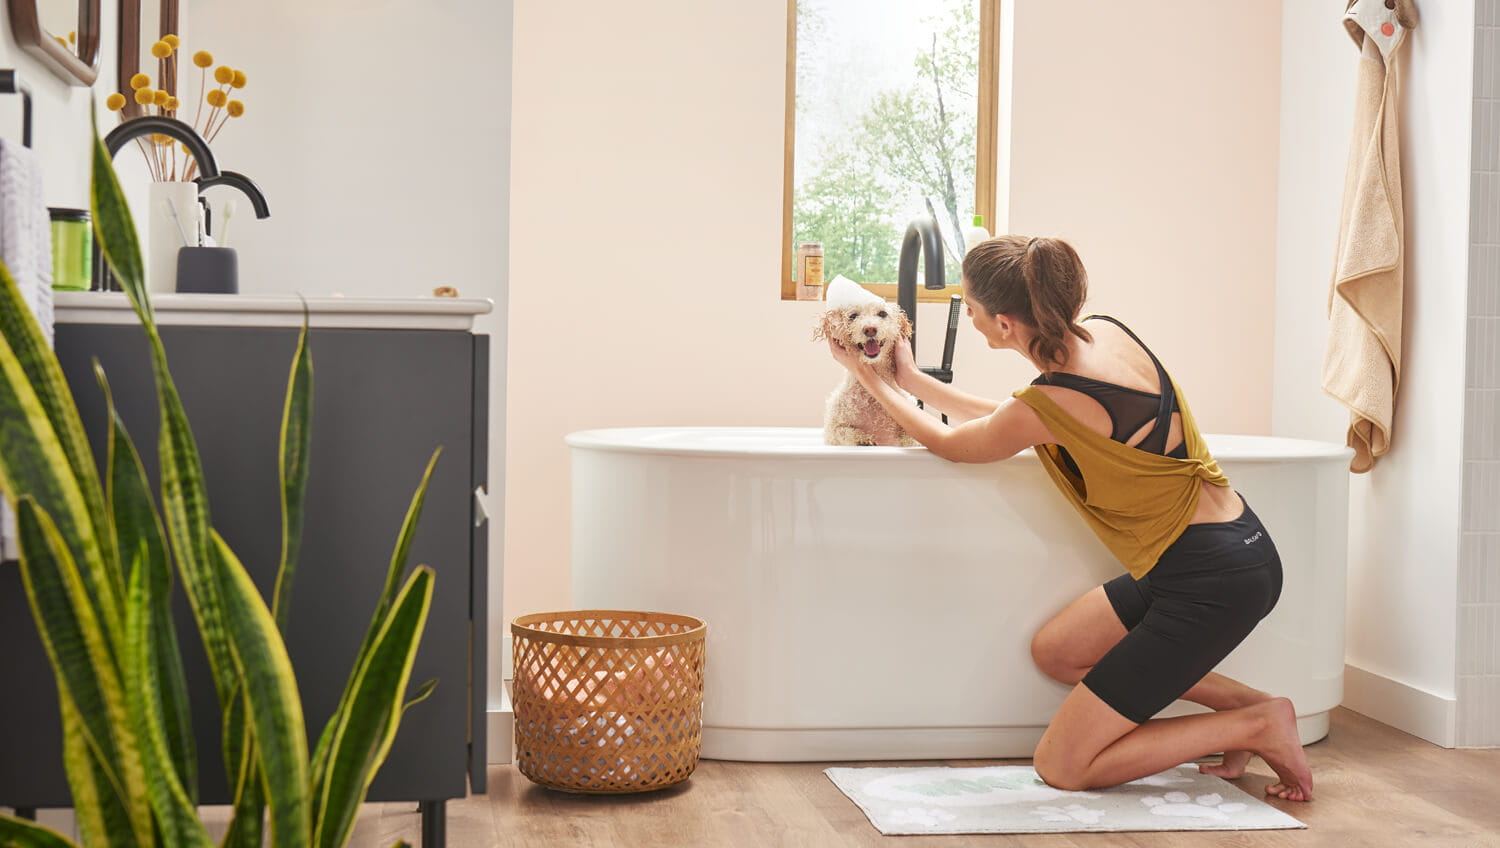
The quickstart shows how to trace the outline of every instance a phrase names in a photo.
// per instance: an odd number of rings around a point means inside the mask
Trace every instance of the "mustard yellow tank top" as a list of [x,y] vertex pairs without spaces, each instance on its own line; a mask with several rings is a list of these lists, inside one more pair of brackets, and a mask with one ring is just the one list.
[[[1171,380],[1181,418],[1186,458],[1157,455],[1112,439],[1081,424],[1034,384],[1012,395],[1032,408],[1057,438],[1059,443],[1034,446],[1037,454],[1052,479],[1111,552],[1137,580],[1146,574],[1188,525],[1200,498],[1200,481],[1224,487],[1230,484],[1207,448],[1180,390]],[[1067,466],[1059,448],[1065,448],[1081,475]]]

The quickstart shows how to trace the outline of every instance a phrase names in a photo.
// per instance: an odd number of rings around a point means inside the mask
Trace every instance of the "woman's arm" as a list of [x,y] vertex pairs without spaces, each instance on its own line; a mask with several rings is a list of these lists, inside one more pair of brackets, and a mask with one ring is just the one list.
[[947,425],[912,405],[896,388],[854,354],[845,350],[836,342],[830,341],[830,347],[836,359],[853,373],[859,381],[906,432],[936,455],[954,462],[982,463],[1005,459],[1032,445],[1055,441],[1047,428],[1029,407],[1013,399],[1000,403],[986,414],[956,426]]
[[894,352],[896,359],[896,379],[899,387],[916,397],[926,405],[944,414],[956,425],[991,414],[1000,406],[1000,402],[964,392],[921,371],[916,365],[909,346],[899,342]]

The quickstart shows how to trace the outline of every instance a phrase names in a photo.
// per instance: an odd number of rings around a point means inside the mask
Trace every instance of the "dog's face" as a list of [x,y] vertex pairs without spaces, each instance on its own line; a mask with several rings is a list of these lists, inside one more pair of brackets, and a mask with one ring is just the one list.
[[894,304],[872,301],[859,305],[827,310],[823,315],[816,337],[826,337],[838,342],[848,349],[860,351],[868,362],[883,364],[892,361],[894,344],[905,341],[910,338],[911,324],[901,309]]

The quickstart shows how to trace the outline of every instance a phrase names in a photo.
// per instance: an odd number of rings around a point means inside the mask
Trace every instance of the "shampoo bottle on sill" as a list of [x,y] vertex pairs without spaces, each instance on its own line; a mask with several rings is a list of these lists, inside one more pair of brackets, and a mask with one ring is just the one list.
[[983,225],[983,215],[974,215],[972,225],[964,229],[963,236],[966,254],[977,244],[990,238],[990,234]]

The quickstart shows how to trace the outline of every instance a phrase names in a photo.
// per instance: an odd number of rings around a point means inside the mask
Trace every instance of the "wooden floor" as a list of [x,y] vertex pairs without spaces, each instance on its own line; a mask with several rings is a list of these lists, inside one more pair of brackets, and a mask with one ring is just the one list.
[[[448,804],[448,838],[453,848],[612,846],[651,848],[658,846],[876,846],[911,848],[970,846],[1190,846],[1197,848],[1260,846],[1418,846],[1424,848],[1500,845],[1500,749],[1448,751],[1342,708],[1334,712],[1330,736],[1306,749],[1315,776],[1313,803],[1270,802],[1310,825],[1306,830],[1221,832],[882,837],[861,813],[821,772],[827,763],[761,764],[703,760],[691,779],[674,788],[632,796],[582,796],[546,790],[531,783],[511,766],[491,767],[489,793]],[[419,845],[420,826],[414,805],[370,804],[362,816],[350,848],[389,848],[400,837]],[[1237,785],[1259,797],[1273,775],[1258,758]],[[948,761],[953,766],[1026,761]]]

